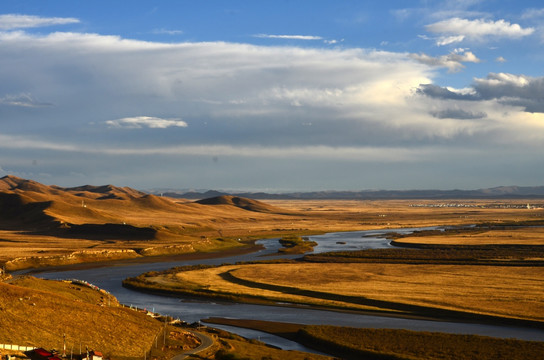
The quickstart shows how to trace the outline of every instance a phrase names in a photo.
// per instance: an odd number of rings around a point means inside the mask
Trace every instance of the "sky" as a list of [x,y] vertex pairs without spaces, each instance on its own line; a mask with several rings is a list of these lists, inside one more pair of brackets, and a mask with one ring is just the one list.
[[113,184],[141,189],[164,188],[283,192],[292,191],[347,190],[475,189],[511,185],[544,186],[544,5],[539,1],[509,0],[451,0],[377,1],[331,0],[218,1],[208,0],[152,1],[2,0],[0,4],[0,177],[8,174],[61,186]]

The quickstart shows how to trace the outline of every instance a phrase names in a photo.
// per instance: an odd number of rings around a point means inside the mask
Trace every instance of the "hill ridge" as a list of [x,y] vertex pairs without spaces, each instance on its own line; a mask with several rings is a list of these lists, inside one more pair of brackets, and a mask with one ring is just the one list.
[[[99,186],[87,185],[65,188],[54,185],[44,185],[38,182],[11,176],[0,177],[0,230],[16,230],[35,235],[49,235],[61,238],[75,238],[93,240],[155,240],[181,236],[186,226],[210,226],[218,217],[243,218],[248,216],[245,211],[268,213],[287,214],[288,211],[257,201],[240,197],[224,196],[200,202],[189,202],[175,201],[171,198],[158,196],[126,187],[117,187],[113,185],[103,185]],[[160,224],[148,221],[158,216]],[[222,205],[231,207],[214,208],[207,205]]]
[[224,205],[233,206],[244,209],[249,211],[271,213],[283,212],[283,210],[256,200],[250,199],[248,198],[230,195],[221,195],[196,201],[194,202],[203,205]]
[[446,199],[504,199],[531,198],[540,199],[544,198],[544,186],[498,186],[498,187],[478,189],[476,190],[462,190],[458,189],[448,190],[377,190],[343,191],[328,190],[322,191],[296,192],[276,193],[254,192],[223,192],[215,190],[200,191],[178,192],[174,190],[163,192],[163,194],[173,198],[198,199],[203,199],[208,198],[210,194],[217,196],[227,195],[250,198],[260,200],[273,199],[290,200],[288,199],[317,200],[321,199],[326,200],[354,200],[421,199],[437,200]]

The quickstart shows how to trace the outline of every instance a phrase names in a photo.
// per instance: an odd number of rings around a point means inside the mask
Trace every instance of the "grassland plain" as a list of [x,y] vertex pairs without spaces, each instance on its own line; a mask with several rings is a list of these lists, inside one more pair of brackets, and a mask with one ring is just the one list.
[[[471,240],[474,245],[465,245],[462,241],[468,232],[472,235],[501,232],[496,228],[479,231],[473,229],[449,231],[439,234],[444,237],[455,236],[459,241],[436,241],[437,234],[432,231],[417,233],[407,239],[417,239],[422,249],[383,249],[306,255],[303,261],[270,261],[217,266],[191,266],[172,269],[164,272],[143,274],[136,278],[125,280],[128,286],[155,291],[228,299],[239,301],[279,301],[356,311],[387,313],[396,316],[421,317],[544,327],[544,251],[541,244],[541,231],[532,234],[533,238],[522,245],[508,243],[507,237],[497,245]],[[214,322],[257,329],[277,334],[346,359],[521,359],[538,358],[544,349],[544,343],[499,339],[477,336],[391,330],[345,328],[321,326],[307,327],[246,320],[222,319]],[[530,234],[533,228],[515,229],[507,228],[521,234]],[[425,240],[427,235],[433,238],[428,244]]]
[[241,300],[278,301],[353,310],[387,311],[402,315],[456,318],[473,318],[477,315],[523,320],[540,323],[544,321],[544,267],[431,265],[354,263],[302,263],[294,262],[277,264],[249,264],[231,265],[160,275],[154,274],[126,280],[125,284],[132,287],[200,296],[214,296]]
[[459,245],[466,246],[489,245],[540,245],[544,245],[544,226],[539,227],[513,226],[501,226],[501,224],[489,227],[482,226],[465,229],[462,231],[453,229],[444,231],[421,231],[406,235],[398,235],[395,239],[397,244],[417,245],[418,244],[441,245]]
[[[543,232],[535,226],[544,224],[543,209],[522,207],[531,200],[458,200],[463,206],[435,206],[436,202],[426,200],[424,206],[413,207],[411,200],[365,201],[299,200],[295,201],[275,200],[266,203],[226,196],[199,202],[148,195],[129,188],[85,186],[74,188],[62,188],[6,176],[0,183],[0,261],[9,269],[110,260],[116,258],[144,259],[148,257],[249,247],[253,240],[264,237],[300,236],[337,231],[430,226],[483,225],[476,231],[415,234],[411,237],[398,237],[395,241],[414,246],[535,246],[543,246]],[[177,272],[138,277],[133,284],[162,291],[258,301],[291,301],[320,306],[389,312],[395,314],[418,314],[439,316],[481,315],[541,323],[542,286],[542,257],[537,250],[532,258],[492,251],[491,256],[476,255],[476,260],[489,263],[484,264],[459,256],[450,264],[444,258],[432,264],[424,263],[417,266],[397,256],[397,266],[402,265],[404,272],[396,271],[390,263],[374,259],[374,264],[347,256],[326,260],[324,264],[315,264],[315,258],[304,263],[285,263],[283,275],[293,281],[286,284],[274,278],[273,272],[263,279],[244,273],[244,265]],[[5,337],[17,342],[43,337],[45,344],[54,344],[65,327],[78,323],[69,335],[73,342],[78,334],[84,333],[96,340],[97,347],[110,346],[100,337],[105,328],[108,338],[119,336],[119,346],[141,352],[132,343],[134,335],[144,343],[151,338],[154,325],[145,323],[149,318],[127,318],[121,307],[112,314],[91,299],[69,299],[67,304],[61,288],[52,291],[16,285],[2,284],[2,312],[11,316],[5,325],[11,326]],[[338,291],[330,291],[332,285],[306,274],[302,265],[336,267],[331,273],[342,286]],[[463,302],[440,291],[444,280],[448,291],[464,291],[467,296],[485,297],[480,291],[495,292],[496,296],[480,304],[476,301]],[[361,293],[353,290],[366,282],[385,287],[395,287],[400,296],[384,292],[384,299],[374,298],[371,290]],[[506,268],[509,264],[507,281],[512,287],[511,291],[490,281],[487,290],[484,285],[495,268],[500,275]],[[251,264],[255,271],[270,272],[280,267],[276,264]],[[81,323],[104,323],[101,331],[89,332]],[[355,263],[359,273],[346,272],[340,263]],[[415,296],[407,289],[420,287],[423,296]],[[34,315],[31,327],[23,325],[30,313]],[[229,356],[229,342],[225,340],[225,356]],[[55,322],[59,314],[70,320]],[[511,302],[527,305],[525,310]],[[440,253],[451,254],[453,248]],[[136,330],[145,325],[147,330]],[[59,326],[47,332],[52,325]],[[485,267],[490,271],[478,272]]]
[[[11,270],[24,268],[109,260],[120,258],[134,258],[210,251],[246,247],[255,239],[288,235],[300,236],[338,231],[443,225],[462,225],[489,222],[501,224],[531,221],[535,224],[544,220],[542,209],[519,208],[531,200],[456,200],[470,207],[413,207],[414,200],[360,201],[338,200],[268,200],[264,202],[225,196],[201,202],[155,196],[132,189],[109,185],[66,188],[44,185],[33,181],[8,176],[0,179],[0,264]],[[424,201],[428,206],[437,202]]]
[[[138,278],[126,280],[126,285],[203,296],[216,296],[254,301],[258,300],[281,301],[356,310],[379,310],[405,314],[453,318],[508,319],[539,326],[544,324],[544,250],[542,244],[544,232],[534,227],[490,226],[473,227],[443,231],[422,231],[406,236],[397,235],[397,241],[410,246],[418,246],[422,249],[395,248],[306,255],[304,261],[274,262],[228,265],[214,267],[173,269],[165,272],[144,274]],[[499,244],[489,244],[488,236],[499,236]],[[514,234],[518,235],[525,240],[521,242]],[[464,244],[467,236],[469,245]],[[501,231],[508,232],[501,237]]]

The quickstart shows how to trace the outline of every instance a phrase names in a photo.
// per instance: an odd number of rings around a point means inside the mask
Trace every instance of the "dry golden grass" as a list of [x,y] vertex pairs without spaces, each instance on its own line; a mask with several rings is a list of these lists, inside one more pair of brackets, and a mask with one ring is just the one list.
[[544,245],[544,228],[534,227],[526,227],[517,229],[493,230],[474,233],[468,232],[458,235],[447,234],[449,235],[439,235],[419,237],[407,237],[397,240],[397,242],[411,244],[415,243],[422,244],[457,245],[510,245]]
[[[158,281],[161,285],[173,287],[179,286],[201,288],[224,294],[260,296],[277,301],[299,302],[314,305],[326,305],[359,309],[377,309],[350,301],[348,297],[358,297],[390,302],[488,315],[540,321],[544,321],[544,269],[540,267],[530,267],[446,265],[368,264],[331,264],[297,263],[295,264],[262,264],[232,265],[215,268],[182,272],[164,279],[156,278],[146,278],[151,281]],[[316,295],[315,297],[290,294],[284,289],[273,290],[274,286],[292,288],[295,292],[305,290],[327,294],[345,296],[344,301],[323,299]],[[221,275],[227,272],[237,279],[253,282],[258,285],[265,285],[266,289],[243,285],[227,280]]]
[[157,231],[156,238],[148,240],[127,240],[114,238],[101,240],[33,233],[19,229],[0,228],[0,261],[6,261],[17,257],[53,255],[64,255],[73,251],[87,249],[138,249],[155,248],[154,254],[169,253],[167,246],[176,245],[186,246],[184,251],[205,251],[224,246],[238,246],[236,241],[218,242],[217,238],[246,240],[290,234],[302,235],[341,231],[388,228],[470,224],[490,221],[499,223],[539,218],[543,210],[511,209],[410,208],[411,201],[345,201],[315,200],[309,201],[287,200],[271,200],[265,202],[286,210],[290,214],[264,213],[250,211],[228,205],[205,205],[183,202],[179,200],[160,198],[167,206],[156,208],[144,208],[119,200],[86,200],[87,209],[82,213],[76,210],[81,209],[81,199],[76,197],[70,207],[54,206],[46,211],[52,216],[74,224],[116,222],[141,227],[153,226]]
[[326,300],[314,297],[288,294],[278,291],[254,288],[241,285],[224,280],[220,274],[240,268],[239,266],[231,265],[221,267],[199,270],[183,272],[173,275],[165,275],[150,277],[146,277],[146,280],[160,285],[162,290],[189,289],[203,289],[223,294],[238,296],[247,296],[256,297],[279,302],[289,302],[307,304],[315,306],[330,306],[342,308],[347,307],[360,310],[381,310],[373,306],[371,306],[347,303],[342,301]]
[[88,346],[114,358],[139,357],[152,346],[155,335],[160,332],[163,324],[141,313],[119,306],[114,298],[111,302],[103,293],[88,288],[60,282],[28,278],[23,280],[19,280],[13,285],[0,283],[0,342],[4,343],[62,349],[63,336],[65,332],[68,349],[74,348],[74,352],[78,353],[80,342],[84,350]]
[[451,265],[364,264],[269,264],[267,265],[248,265],[231,272],[235,277],[256,282],[351,296],[357,296],[394,302],[484,314],[544,321],[544,269],[540,267],[526,267]]

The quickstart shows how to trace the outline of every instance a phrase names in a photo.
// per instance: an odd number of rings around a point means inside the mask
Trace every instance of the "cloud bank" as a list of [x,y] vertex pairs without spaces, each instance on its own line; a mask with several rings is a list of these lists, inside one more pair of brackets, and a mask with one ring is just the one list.
[[[481,61],[471,50],[457,49],[446,55],[431,55],[358,48],[309,48],[293,46],[268,46],[223,42],[192,42],[164,43],[89,33],[58,32],[47,34],[33,34],[20,29],[31,26],[4,20],[4,29],[13,30],[0,32],[0,149],[0,166],[4,169],[20,169],[23,174],[37,157],[49,173],[103,176],[122,168],[127,180],[162,176],[205,185],[208,179],[271,186],[289,186],[288,173],[303,185],[306,177],[316,179],[315,186],[347,187],[347,179],[367,178],[386,187],[380,175],[399,181],[397,171],[414,174],[411,185],[397,187],[419,186],[421,176],[433,177],[437,171],[444,170],[444,180],[452,179],[450,167],[470,170],[467,160],[491,164],[521,156],[528,162],[538,161],[534,145],[544,142],[543,78],[507,73],[493,73],[477,78],[465,89],[436,84],[441,67],[453,73]],[[532,31],[503,22],[473,21],[467,24],[459,20],[439,22],[427,30],[449,37],[442,42],[452,44],[461,39],[526,36]],[[302,35],[265,35],[288,40],[324,40],[320,37]],[[488,28],[503,30],[494,36]],[[467,29],[459,29],[458,23],[467,25]]]
[[470,20],[455,17],[424,26],[426,30],[433,33],[442,34],[446,36],[441,41],[443,44],[462,41],[465,39],[475,41],[483,41],[489,39],[498,39],[503,38],[516,39],[530,35],[536,30],[530,27],[526,28],[522,28],[519,24],[513,24],[502,19],[496,21],[481,19]]
[[258,35],[254,35],[254,37],[261,38],[278,39],[299,40],[323,40],[323,38],[319,36],[303,35],[284,35],[264,34],[256,34]]
[[453,52],[447,55],[437,57],[433,57],[423,53],[419,54],[411,54],[410,56],[414,59],[421,63],[431,66],[443,67],[447,68],[449,72],[457,72],[461,71],[465,66],[462,64],[468,62],[475,63],[479,63],[481,60],[476,57],[472,52],[462,49]]
[[20,29],[41,27],[57,25],[63,25],[68,24],[79,23],[81,20],[74,18],[46,17],[34,16],[30,15],[10,14],[2,14],[0,17],[0,30],[7,30]]
[[186,127],[189,125],[187,123],[179,119],[163,119],[155,117],[143,116],[138,116],[136,117],[127,117],[119,119],[106,121],[106,124],[111,127],[118,128],[139,129],[144,128],[161,129],[165,129],[171,127]]
[[418,93],[437,99],[463,100],[470,101],[480,101],[495,100],[501,104],[521,107],[527,112],[533,112],[544,113],[544,104],[541,99],[544,92],[544,77],[530,77],[523,75],[517,75],[505,73],[491,73],[485,78],[476,78],[472,86],[470,91],[461,92],[430,84],[421,85],[418,89]]

